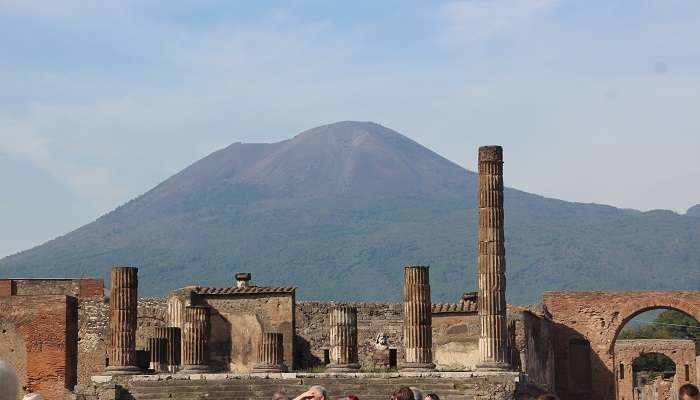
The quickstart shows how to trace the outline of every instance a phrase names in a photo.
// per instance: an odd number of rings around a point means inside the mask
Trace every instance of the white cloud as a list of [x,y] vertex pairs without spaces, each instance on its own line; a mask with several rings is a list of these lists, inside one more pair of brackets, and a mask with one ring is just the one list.
[[502,33],[512,33],[538,16],[538,14],[557,4],[558,0],[461,0],[447,3],[440,7],[437,14],[443,28],[440,33],[439,37],[442,42],[457,44],[468,44],[481,41]]

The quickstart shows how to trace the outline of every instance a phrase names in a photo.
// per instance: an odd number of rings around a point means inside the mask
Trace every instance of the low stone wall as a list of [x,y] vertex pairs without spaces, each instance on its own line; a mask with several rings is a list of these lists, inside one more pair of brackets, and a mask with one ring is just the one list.
[[375,367],[372,357],[375,352],[376,338],[378,334],[386,335],[388,348],[396,349],[399,361],[403,356],[403,304],[358,302],[350,303],[318,302],[297,302],[296,307],[296,324],[295,361],[299,369],[306,370],[323,365],[324,357],[324,351],[330,347],[329,336],[329,309],[336,304],[348,305],[357,307],[358,329],[358,351],[359,361],[363,369],[371,369]]
[[191,399],[211,399],[238,398],[268,400],[275,391],[283,391],[293,398],[312,385],[322,385],[329,390],[330,400],[353,394],[364,400],[386,400],[397,389],[404,386],[414,386],[426,393],[435,392],[444,400],[526,400],[533,399],[526,376],[519,373],[449,373],[409,373],[305,374],[296,373],[282,374],[254,374],[250,375],[236,374],[174,375],[119,377],[94,377],[97,382],[77,387],[77,400],[163,400],[172,398]]
[[[108,336],[109,312],[109,303],[107,298],[80,299],[78,314],[78,351],[77,382],[81,385],[90,381],[90,376],[102,371],[106,365],[107,355],[106,351]],[[153,336],[155,327],[165,326],[166,298],[139,298],[138,306],[137,348],[144,348],[148,337]]]

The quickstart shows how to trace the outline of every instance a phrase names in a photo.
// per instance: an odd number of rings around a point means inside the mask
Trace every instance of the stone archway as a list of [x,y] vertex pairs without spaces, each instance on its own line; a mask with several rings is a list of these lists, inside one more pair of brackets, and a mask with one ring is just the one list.
[[640,357],[646,354],[661,354],[669,358],[676,366],[676,375],[673,379],[677,386],[687,383],[697,384],[695,347],[695,343],[691,340],[640,339],[634,340],[618,340],[615,345],[615,360],[617,388],[617,400],[633,400],[634,381],[633,362]]
[[[551,314],[556,329],[555,351],[557,362],[557,375],[556,380],[557,392],[563,400],[613,400],[616,396],[614,344],[623,326],[638,314],[649,310],[662,308],[678,310],[700,321],[700,292],[677,292],[652,291],[648,292],[544,292],[543,302]],[[571,378],[567,364],[570,341],[583,339],[590,343],[591,389],[589,393],[573,393],[570,389]]]

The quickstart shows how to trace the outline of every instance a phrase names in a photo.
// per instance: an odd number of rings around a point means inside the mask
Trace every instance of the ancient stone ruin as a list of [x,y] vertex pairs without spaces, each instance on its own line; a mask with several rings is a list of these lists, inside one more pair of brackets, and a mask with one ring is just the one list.
[[[700,292],[545,292],[541,304],[525,307],[506,304],[503,174],[503,149],[497,145],[479,148],[478,235],[478,292],[467,291],[453,303],[432,303],[429,266],[405,266],[402,304],[373,303],[297,302],[297,288],[258,286],[249,272],[234,273],[230,286],[210,287],[195,285],[174,289],[164,298],[138,298],[138,268],[112,267],[108,296],[101,279],[0,279],[0,357],[14,367],[20,380],[19,394],[40,393],[47,399],[112,400],[209,399],[269,399],[276,390],[295,395],[314,383],[326,386],[334,399],[350,393],[372,400],[388,397],[398,386],[415,386],[427,392],[437,392],[444,400],[497,399],[532,399],[544,393],[556,393],[562,400],[635,400],[669,395],[680,383],[698,383],[698,368],[692,341],[618,341],[622,327],[639,313],[659,307],[682,311],[700,321]],[[667,354],[676,364],[676,374],[634,388],[631,364],[638,356],[649,353]]]

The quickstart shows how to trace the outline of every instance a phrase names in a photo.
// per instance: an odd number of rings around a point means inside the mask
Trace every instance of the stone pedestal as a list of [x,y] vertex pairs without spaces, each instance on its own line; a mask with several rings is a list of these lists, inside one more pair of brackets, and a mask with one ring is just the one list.
[[167,371],[172,373],[176,372],[181,368],[181,329],[177,327],[159,327],[155,329],[155,337],[164,338],[166,341],[166,359]]
[[114,267],[111,271],[111,289],[109,302],[110,306],[109,339],[108,353],[109,357],[109,366],[104,370],[108,374],[116,375],[125,374],[137,374],[141,372],[136,355],[137,302],[138,280],[138,269],[131,267]]
[[207,306],[186,306],[184,314],[184,324],[182,338],[182,372],[209,372],[209,349],[208,349],[210,330],[210,317],[211,309]]
[[149,352],[149,369],[156,373],[167,372],[167,339],[159,337],[151,337],[153,338],[148,338],[145,350]]
[[505,273],[506,269],[505,250],[503,194],[503,155],[501,146],[485,146],[479,148],[478,227],[478,286],[479,290],[478,309],[480,320],[479,357],[480,361],[476,368],[483,370],[509,370],[508,357],[508,337],[505,294],[506,286]]
[[403,299],[404,303],[404,334],[405,362],[399,366],[402,371],[416,371],[433,370],[435,366],[432,361],[432,329],[431,300],[429,280],[429,267],[425,266],[405,266]]
[[327,369],[332,372],[355,372],[359,370],[358,355],[357,320],[357,308],[349,306],[335,306],[330,311],[330,363]]
[[253,373],[277,373],[286,372],[284,362],[283,333],[266,333],[262,333],[258,347],[258,362],[252,370]]

